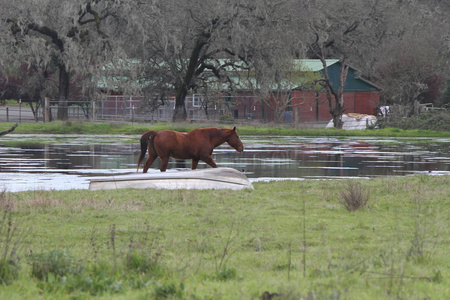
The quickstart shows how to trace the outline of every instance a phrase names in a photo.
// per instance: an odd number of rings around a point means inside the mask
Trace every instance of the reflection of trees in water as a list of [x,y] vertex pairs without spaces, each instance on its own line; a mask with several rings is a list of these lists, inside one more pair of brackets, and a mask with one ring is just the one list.
[[28,161],[32,161],[41,168],[52,169],[117,169],[126,168],[129,163],[129,158],[134,156],[129,145],[66,145],[30,145],[21,148],[24,157],[28,158]]
[[[323,141],[315,142],[313,138],[306,142],[279,142],[268,140],[246,144],[246,151],[242,154],[237,153],[226,145],[215,150],[213,155],[219,167],[232,167],[241,171],[244,170],[249,177],[294,177],[373,176],[402,175],[418,171],[438,170],[449,171],[450,165],[444,162],[449,160],[449,147],[450,143],[438,142],[423,144],[397,141],[391,144],[375,142],[343,141]],[[2,172],[13,171],[35,171],[51,169],[135,169],[139,149],[137,143],[131,144],[120,143],[120,138],[116,144],[93,144],[91,140],[89,145],[72,145],[66,144],[50,145],[31,143],[8,147],[0,145],[0,167]],[[191,160],[170,160],[169,168],[189,169],[191,165]],[[158,168],[161,161],[157,160],[153,167]],[[207,168],[202,163],[198,168]],[[63,137],[61,141],[69,138]]]

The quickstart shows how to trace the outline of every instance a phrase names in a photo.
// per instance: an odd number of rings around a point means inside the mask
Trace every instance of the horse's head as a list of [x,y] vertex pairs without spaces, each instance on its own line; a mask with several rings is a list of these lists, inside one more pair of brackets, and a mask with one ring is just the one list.
[[236,127],[233,127],[235,128],[229,130],[230,132],[230,134],[227,140],[227,143],[237,151],[239,152],[243,152],[244,148],[243,144],[239,137],[237,133]]

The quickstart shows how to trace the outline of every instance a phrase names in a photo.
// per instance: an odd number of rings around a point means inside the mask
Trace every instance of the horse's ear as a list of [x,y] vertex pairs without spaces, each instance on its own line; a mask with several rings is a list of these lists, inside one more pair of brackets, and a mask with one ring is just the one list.
[[233,131],[236,131],[236,126],[234,126]]

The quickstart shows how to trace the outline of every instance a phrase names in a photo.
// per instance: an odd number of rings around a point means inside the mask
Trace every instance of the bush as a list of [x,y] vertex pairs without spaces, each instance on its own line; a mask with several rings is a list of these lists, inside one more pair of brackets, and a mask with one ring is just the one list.
[[169,282],[165,282],[161,283],[155,288],[154,293],[154,298],[157,299],[181,299],[183,298],[184,290],[184,285],[182,282],[178,287],[175,283]]
[[450,131],[450,112],[446,110],[438,110],[434,111],[430,111],[411,117],[403,118],[392,115],[384,119],[379,120],[377,125],[381,128],[390,127],[395,127],[407,130],[408,129],[432,130],[437,131]]
[[355,211],[361,208],[366,208],[369,198],[369,192],[365,191],[362,187],[360,183],[352,181],[348,181],[346,190],[340,193],[341,199],[341,204],[349,211]]
[[146,255],[135,252],[137,251],[133,251],[127,254],[124,262],[128,270],[135,271],[138,273],[143,273],[157,275],[164,270],[158,265],[158,257],[160,256],[153,257]]
[[2,211],[0,218],[0,253],[2,253],[2,257],[0,259],[0,284],[11,284],[13,280],[18,279],[19,269],[19,252],[23,246],[23,238],[27,235],[25,231],[21,230],[13,223],[11,211],[11,205],[6,205],[4,204],[6,197],[3,191],[0,195],[0,200]]
[[217,271],[216,275],[216,279],[221,281],[225,281],[236,278],[237,273],[236,269],[232,268],[226,268],[226,267],[222,269]]
[[127,253],[123,260],[123,265],[129,270],[137,273],[146,274],[154,276],[158,276],[165,272],[159,261],[163,258],[162,249],[159,244],[159,240],[162,234],[160,230],[151,228],[150,224],[145,224],[145,229],[144,234],[140,240],[136,240],[132,237],[129,244]]
[[68,253],[61,251],[52,251],[48,253],[38,254],[34,255],[31,259],[32,275],[38,279],[44,281],[48,281],[50,274],[52,278],[60,279],[67,276],[67,275],[80,273],[82,270],[82,266],[75,261]]
[[233,117],[229,115],[221,115],[219,118],[219,122],[222,123],[224,123],[229,124],[234,122],[235,121]]
[[84,267],[67,253],[62,251],[53,251],[32,256],[32,275],[42,281],[37,285],[42,289],[51,292],[58,290],[65,291],[71,293],[78,291],[86,293],[93,296],[101,295],[107,292],[114,293],[121,292],[124,284],[122,280],[116,280],[115,275],[109,264],[96,264]]
[[105,293],[118,293],[123,291],[124,281],[115,279],[114,273],[110,266],[106,264],[100,264],[91,266],[81,273],[75,274],[68,277],[66,281],[61,284],[60,286],[65,288],[68,292],[72,292],[79,291],[87,293],[93,296],[102,295]]
[[0,261],[0,285],[6,285],[11,284],[14,280],[18,278],[18,274],[19,269],[17,264],[13,261],[10,261],[2,259]]

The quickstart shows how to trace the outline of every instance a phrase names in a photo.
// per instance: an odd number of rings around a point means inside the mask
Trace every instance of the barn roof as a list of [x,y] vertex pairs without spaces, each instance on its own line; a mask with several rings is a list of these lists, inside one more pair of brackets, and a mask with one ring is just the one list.
[[[296,59],[295,61],[294,59],[294,64],[299,67],[302,71],[311,71],[315,72],[320,71],[324,69],[323,65],[320,59]],[[340,61],[338,60],[340,59],[325,59],[327,66],[330,66]]]
[[[348,64],[349,67],[349,71],[347,75],[346,84],[344,88],[344,91],[348,92],[356,90],[376,90],[380,91],[382,89],[380,87],[368,80],[360,76],[361,71]],[[324,68],[321,59],[298,59],[294,60],[294,64],[301,70],[307,72],[321,72]],[[336,88],[339,82],[340,63],[340,59],[325,59],[326,63],[330,77],[330,79]]]
[[[359,76],[360,72],[359,70],[349,65],[350,70],[347,76],[347,81],[344,90],[348,92],[354,90],[382,90],[377,85]],[[294,68],[300,72],[314,72],[312,73],[322,72],[324,68],[321,59],[294,59],[293,62]],[[339,80],[340,59],[326,59],[325,61],[330,75],[330,79],[335,87]],[[231,76],[229,81],[233,82],[236,89],[247,90],[251,89],[252,85],[254,88],[257,84],[254,78],[247,78],[246,80],[242,80],[241,76]],[[98,86],[104,88],[111,84],[116,85],[114,84],[122,79],[124,79],[123,76],[105,76],[98,82]],[[221,81],[214,79],[212,75],[210,85],[214,89],[227,89],[227,86]],[[291,89],[302,89],[292,82],[286,82],[282,84]],[[239,69],[242,62],[237,62],[231,70],[229,66],[224,69],[230,72],[234,70]],[[216,61],[212,61],[212,64],[219,63],[224,64],[224,60],[220,60]],[[124,68],[123,63],[119,69],[125,69],[130,67],[126,64]],[[133,64],[138,62],[137,60],[131,60],[127,62]],[[145,82],[134,83],[140,85],[145,85]],[[109,84],[106,79],[106,78],[109,78]],[[246,70],[243,66],[241,70]]]

